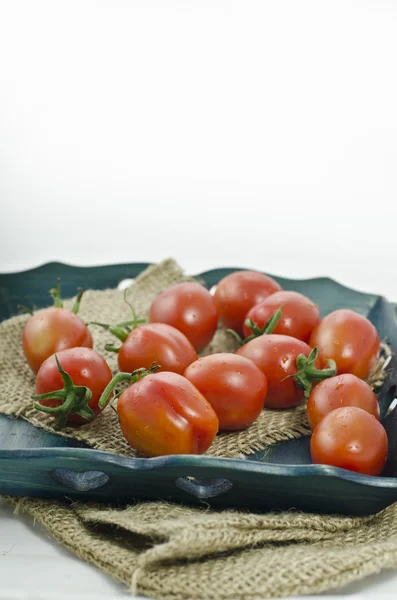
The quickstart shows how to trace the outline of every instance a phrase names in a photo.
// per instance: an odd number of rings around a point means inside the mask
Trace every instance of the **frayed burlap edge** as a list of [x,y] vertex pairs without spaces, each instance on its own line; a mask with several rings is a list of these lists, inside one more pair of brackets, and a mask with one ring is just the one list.
[[164,502],[139,503],[127,507],[46,501],[29,498],[17,499],[8,499],[15,507],[15,512],[28,514],[45,526],[57,541],[83,559],[97,566],[129,587],[133,595],[139,593],[161,600],[181,600],[260,599],[320,592],[338,587],[397,565],[397,503],[377,514],[366,517],[346,517],[327,515],[304,514],[299,511],[275,512],[260,514],[186,507]]

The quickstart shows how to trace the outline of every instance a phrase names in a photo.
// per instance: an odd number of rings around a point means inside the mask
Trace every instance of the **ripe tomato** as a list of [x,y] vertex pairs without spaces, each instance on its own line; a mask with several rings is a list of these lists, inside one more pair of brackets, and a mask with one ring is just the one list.
[[386,432],[382,425],[373,415],[358,407],[342,407],[332,411],[316,426],[311,439],[311,455],[314,463],[330,465],[369,475],[380,475],[386,463],[388,450],[388,440]]
[[281,286],[274,280],[270,277],[261,273],[253,271],[237,271],[225,277],[218,284],[214,296],[216,304],[221,320],[226,328],[231,328],[241,335],[243,331],[243,323],[248,311],[255,305],[261,302],[270,295],[282,289]]
[[165,323],[174,327],[183,333],[190,341],[198,352],[202,350],[212,339],[217,328],[218,314],[214,300],[208,290],[198,283],[192,282],[185,282],[174,285],[163,292],[155,299],[150,308],[149,319],[150,323]]
[[312,333],[309,344],[318,348],[320,358],[325,359],[334,359],[338,368],[338,373],[351,373],[362,379],[366,379],[377,362],[380,348],[380,340],[375,327],[367,318],[351,310],[343,309],[331,313],[325,317]]
[[145,376],[129,387],[121,394],[118,400],[117,409],[122,433],[131,446],[145,456],[152,457],[173,454],[201,454],[209,448],[218,432],[219,422],[214,410],[206,399],[189,380],[178,374],[170,372],[160,372]]
[[82,347],[93,348],[93,342],[92,335],[83,321],[75,314],[67,309],[63,308],[50,307],[32,316],[26,324],[23,331],[22,339],[23,349],[29,365],[36,374],[41,365],[48,357],[65,349],[77,347]]
[[85,324],[77,315],[79,309],[83,291],[79,292],[72,310],[64,309],[60,294],[60,283],[58,279],[56,287],[50,292],[54,299],[54,305],[35,314],[29,319],[24,328],[22,336],[23,351],[30,367],[36,374],[44,360],[53,354],[68,348],[79,347],[93,348],[93,340],[90,332]]
[[257,305],[253,306],[247,314],[244,323],[243,332],[246,337],[250,336],[253,332],[247,321],[252,321],[259,329],[263,329],[274,313],[280,308],[282,309],[281,316],[273,330],[273,333],[287,335],[308,342],[310,335],[314,328],[320,321],[320,315],[318,307],[307,297],[295,291],[282,291],[276,292]]
[[307,344],[298,339],[283,335],[269,334],[251,340],[237,351],[237,355],[243,356],[253,361],[266,376],[268,383],[268,391],[265,403],[265,408],[289,408],[303,403],[310,393],[312,381],[317,381],[327,377],[335,376],[336,372],[334,368],[325,369],[321,371],[322,364],[313,351]]
[[371,388],[366,382],[351,374],[344,374],[325,380],[319,383],[313,389],[308,400],[307,407],[307,414],[309,423],[312,430],[328,413],[338,408],[349,406],[353,406],[361,408],[374,416],[379,420],[380,416],[378,400],[375,394]]
[[90,420],[102,410],[98,405],[99,400],[106,387],[112,379],[112,373],[106,361],[94,350],[82,347],[63,350],[45,360],[38,371],[36,378],[36,394],[32,397],[37,401],[35,407],[43,412],[48,412],[58,417],[58,423],[61,427],[67,422],[82,423]]
[[226,353],[220,353],[203,357],[194,362],[186,369],[184,376],[191,381],[209,402],[217,414],[219,421],[220,430],[234,430],[245,429],[254,422],[262,411],[267,391],[267,381],[264,375],[253,362],[242,356]]
[[192,344],[183,333],[169,325],[161,323],[153,323],[140,326],[132,331],[120,348],[118,355],[118,364],[121,371],[131,372],[143,367],[147,369],[154,363],[158,363],[163,371],[171,371],[177,373],[182,374],[188,366],[197,359],[197,354]]

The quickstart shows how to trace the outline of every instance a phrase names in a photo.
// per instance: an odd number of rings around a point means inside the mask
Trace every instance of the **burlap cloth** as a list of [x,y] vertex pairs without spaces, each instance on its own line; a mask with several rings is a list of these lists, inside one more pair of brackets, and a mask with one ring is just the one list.
[[[276,597],[318,592],[339,586],[384,569],[397,566],[397,504],[376,515],[360,518],[306,514],[295,511],[269,513],[262,515],[235,511],[202,509],[174,505],[160,501],[147,503],[137,501],[128,507],[50,501],[28,498],[10,499],[16,506],[16,511],[27,513],[43,524],[59,542],[80,557],[94,564],[129,586],[132,592],[170,600],[234,598],[238,599]],[[30,397],[34,389],[34,377],[26,365],[20,343],[23,326],[28,317],[20,315],[0,324],[0,413],[20,416],[37,426],[53,432],[51,418],[32,409]],[[245,432],[219,435],[208,453],[214,456],[237,457],[276,442],[309,434],[305,411],[302,407],[289,411],[264,411],[258,421]],[[63,430],[63,435],[73,437],[101,450],[132,456],[134,452],[121,437],[115,413],[109,407],[91,424]],[[186,278],[174,260],[168,260],[142,273],[128,291],[128,298],[140,315],[145,315],[153,298],[163,289]],[[114,323],[129,318],[129,310],[120,290],[86,291],[80,314],[83,319]],[[203,354],[236,349],[234,338],[220,328]],[[96,347],[115,369],[117,360],[114,354],[104,352],[104,344],[111,339],[106,331],[92,327]]]

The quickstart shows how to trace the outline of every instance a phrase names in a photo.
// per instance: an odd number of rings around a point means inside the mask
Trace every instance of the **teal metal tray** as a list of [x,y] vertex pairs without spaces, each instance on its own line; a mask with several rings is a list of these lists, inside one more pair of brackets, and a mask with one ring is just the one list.
[[[397,500],[397,410],[393,410],[385,417],[397,386],[397,323],[395,306],[380,296],[362,293],[345,287],[330,279],[290,280],[272,275],[284,288],[299,291],[311,297],[319,306],[323,316],[337,308],[350,308],[368,317],[377,328],[381,338],[388,341],[394,353],[385,382],[378,394],[384,424],[388,432],[390,448],[388,463],[382,477],[365,476],[333,467],[311,464],[308,438],[277,444],[244,459],[224,459],[202,456],[173,456],[151,459],[134,459],[90,449],[78,442],[42,431],[21,420],[0,416],[0,494],[37,496],[51,498],[67,498],[125,503],[133,499],[161,499],[193,504],[260,510],[297,508],[308,511],[362,515],[376,512]],[[116,287],[122,280],[136,277],[149,264],[143,263],[94,267],[78,267],[57,263],[50,263],[29,271],[0,275],[0,321],[17,314],[17,304],[43,307],[48,304],[48,292],[57,276],[61,276],[63,296],[74,296],[77,287],[100,289]],[[209,288],[235,268],[219,268],[199,274]]]

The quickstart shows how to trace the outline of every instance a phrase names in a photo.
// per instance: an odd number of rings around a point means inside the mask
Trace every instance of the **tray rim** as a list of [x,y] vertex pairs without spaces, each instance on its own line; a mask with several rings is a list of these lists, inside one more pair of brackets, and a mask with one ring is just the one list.
[[290,464],[286,465],[257,462],[248,458],[243,459],[215,457],[202,455],[173,455],[151,458],[137,458],[120,455],[89,448],[51,448],[47,447],[38,449],[12,450],[0,450],[0,461],[10,458],[21,459],[28,457],[31,459],[50,458],[54,459],[58,457],[74,460],[81,458],[88,459],[92,458],[96,462],[100,464],[116,465],[123,468],[136,471],[152,471],[177,467],[222,469],[227,468],[232,471],[287,477],[296,477],[296,473],[289,470],[299,470],[299,476],[308,476],[333,477],[364,486],[379,488],[397,489],[397,477],[389,477],[365,475],[337,467],[317,464],[299,465]]
[[[311,277],[293,278],[268,272],[260,269],[256,269],[240,266],[241,267],[225,266],[219,266],[219,267],[208,269],[199,273],[189,275],[195,278],[201,277],[205,279],[205,276],[220,270],[233,272],[234,271],[248,270],[260,272],[274,278],[283,279],[289,281],[296,281],[301,283],[319,281],[330,281],[342,290],[358,293],[364,296],[370,297],[374,296],[382,298],[391,304],[395,303],[388,300],[386,296],[381,295],[374,292],[368,292],[355,288],[350,287],[342,283],[335,278],[324,275],[320,275]],[[61,261],[52,261],[43,263],[31,268],[14,271],[0,272],[0,278],[3,277],[27,274],[32,274],[37,271],[51,267],[59,266],[74,269],[85,270],[107,268],[125,268],[131,266],[135,267],[140,266],[142,270],[159,263],[151,262],[133,262],[111,263],[91,265],[78,265]]]

